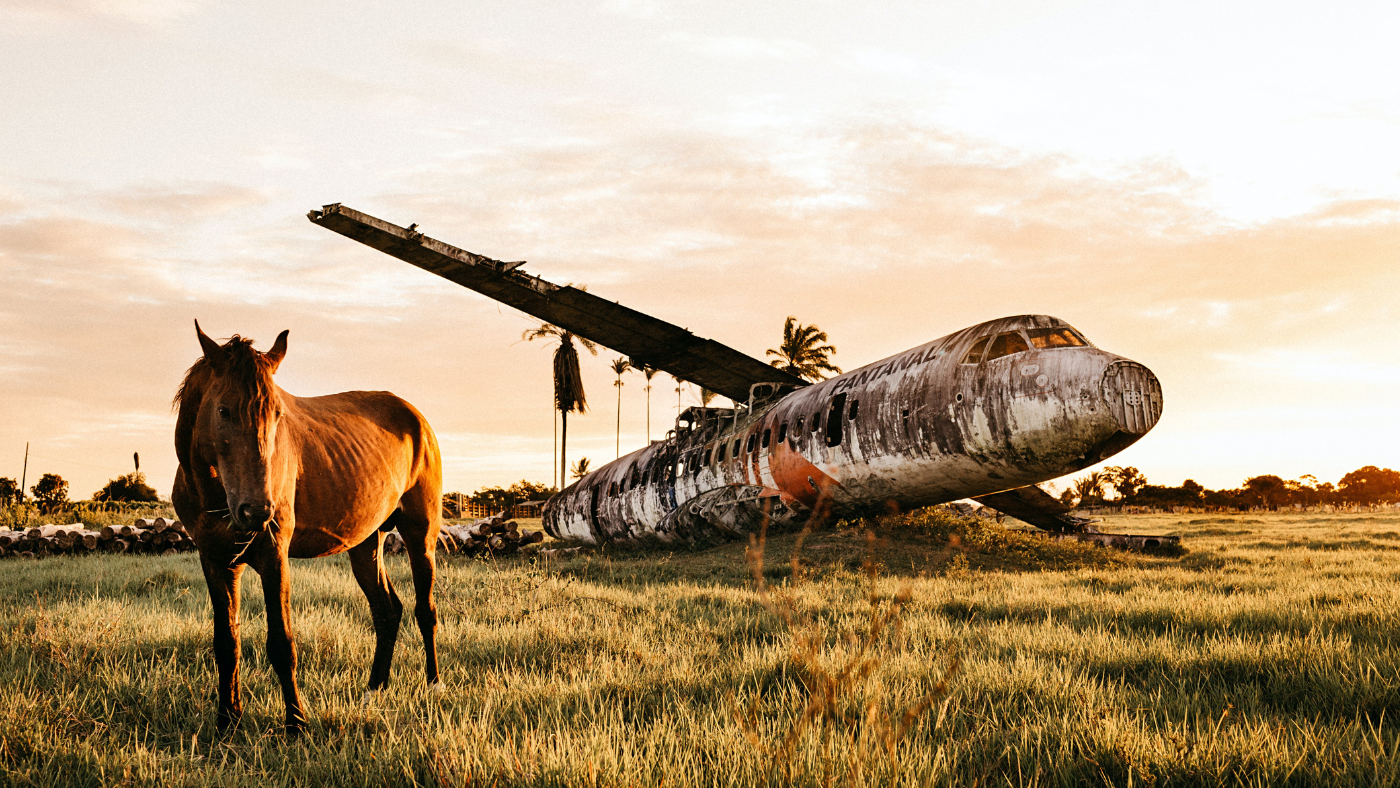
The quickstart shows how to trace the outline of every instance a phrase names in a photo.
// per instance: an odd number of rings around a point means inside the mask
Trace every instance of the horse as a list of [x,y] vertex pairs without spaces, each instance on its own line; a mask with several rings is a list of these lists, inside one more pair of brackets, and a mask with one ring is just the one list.
[[384,535],[397,527],[409,558],[416,598],[415,615],[424,643],[428,686],[441,691],[435,640],[437,617],[433,594],[436,545],[441,524],[441,455],[434,432],[418,410],[392,393],[356,391],[309,398],[291,396],[271,380],[286,354],[288,331],[282,331],[268,352],[255,351],[252,340],[236,335],[220,346],[194,322],[202,355],[187,372],[175,396],[175,445],[179,464],[172,493],[174,508],[196,543],[213,608],[215,660],[219,675],[218,728],[223,731],[238,723],[242,709],[239,676],[239,580],[249,565],[261,576],[268,628],[267,657],[280,683],[286,706],[286,733],[295,737],[309,724],[296,681],[297,656],[290,624],[289,558],[315,558],[348,551],[353,574],[369,602],[376,641],[366,697],[387,684],[403,608],[381,561]]

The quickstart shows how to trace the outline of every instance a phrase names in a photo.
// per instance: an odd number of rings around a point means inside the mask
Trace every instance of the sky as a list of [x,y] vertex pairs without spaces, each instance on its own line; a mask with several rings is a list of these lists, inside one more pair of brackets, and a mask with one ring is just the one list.
[[[308,223],[306,211],[336,201],[494,259],[527,260],[526,271],[603,295],[759,357],[779,342],[785,316],[824,328],[849,370],[985,320],[1022,313],[1055,314],[1102,347],[1150,366],[1163,383],[1165,414],[1150,435],[1108,462],[1139,467],[1151,483],[1232,487],[1259,473],[1334,481],[1362,465],[1400,467],[1400,361],[1395,328],[1400,310],[1400,7],[1393,3],[831,2],[670,2],[215,3],[196,0],[0,0],[0,477],[60,473],[82,499],[140,459],[151,483],[167,496],[175,473],[171,396],[199,352],[193,320],[215,337],[252,336],[263,350],[286,328],[290,347],[276,381],[294,395],[388,389],[417,405],[443,445],[447,491],[551,478],[550,347],[520,337],[539,321]],[[607,349],[583,361],[590,413],[569,420],[569,454],[600,464],[647,442],[647,391],[636,373],[614,388]],[[659,375],[650,393],[651,437],[660,437],[695,392]]]

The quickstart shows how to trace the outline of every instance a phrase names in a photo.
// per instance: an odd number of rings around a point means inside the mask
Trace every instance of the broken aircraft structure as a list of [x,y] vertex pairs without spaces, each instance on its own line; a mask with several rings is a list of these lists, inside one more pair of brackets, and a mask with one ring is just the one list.
[[308,215],[313,222],[683,379],[724,395],[737,405],[731,408],[693,407],[681,413],[668,437],[598,468],[553,497],[543,511],[544,527],[553,537],[596,543],[613,541],[708,542],[754,532],[766,518],[774,524],[801,523],[816,513],[837,517],[916,507],[970,498],[1043,529],[1138,548],[1176,540],[1172,537],[1130,537],[1085,533],[1087,523],[1035,485],[1094,465],[1133,444],[1157,424],[1162,408],[1161,384],[1145,366],[1099,349],[1066,322],[1043,314],[1008,317],[970,327],[877,362],[814,384],[681,328],[575,288],[556,285],[518,270],[520,265],[476,255],[335,203]]

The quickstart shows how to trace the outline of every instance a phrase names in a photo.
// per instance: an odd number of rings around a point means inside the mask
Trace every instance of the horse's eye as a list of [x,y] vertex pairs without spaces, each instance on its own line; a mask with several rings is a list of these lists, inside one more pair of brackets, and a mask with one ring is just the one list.
[[218,409],[218,414],[221,419],[225,421],[231,421],[231,411],[227,407],[221,406]]

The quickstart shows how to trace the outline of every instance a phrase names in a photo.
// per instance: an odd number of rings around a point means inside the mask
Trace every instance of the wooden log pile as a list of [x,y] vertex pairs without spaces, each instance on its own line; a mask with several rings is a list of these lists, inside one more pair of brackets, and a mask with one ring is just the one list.
[[[437,549],[444,552],[469,556],[514,554],[525,546],[544,542],[544,532],[521,530],[516,522],[500,516],[478,520],[470,525],[443,525],[439,533]],[[386,535],[383,551],[387,554],[400,554],[404,552],[403,539],[396,530]]]
[[21,530],[0,530],[0,557],[19,557],[40,558],[53,555],[76,554],[95,552],[156,554],[164,555],[195,550],[195,545],[184,525],[176,520],[158,517],[137,519],[133,525],[104,526],[100,529],[89,528],[83,523],[64,525],[43,525]]

